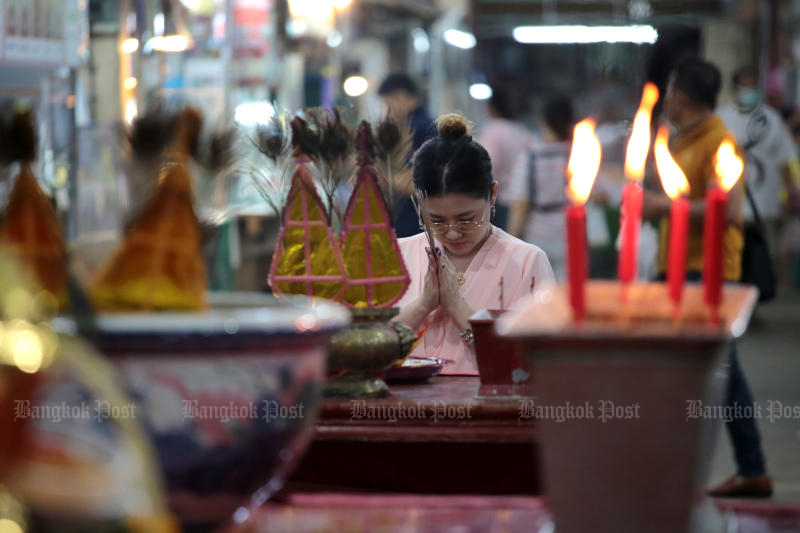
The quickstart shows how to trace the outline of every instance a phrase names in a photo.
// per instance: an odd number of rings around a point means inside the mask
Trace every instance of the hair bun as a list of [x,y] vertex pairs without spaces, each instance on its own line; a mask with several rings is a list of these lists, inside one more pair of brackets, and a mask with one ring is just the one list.
[[439,136],[445,139],[450,139],[455,140],[467,134],[470,128],[470,125],[464,117],[456,113],[441,115],[436,122]]

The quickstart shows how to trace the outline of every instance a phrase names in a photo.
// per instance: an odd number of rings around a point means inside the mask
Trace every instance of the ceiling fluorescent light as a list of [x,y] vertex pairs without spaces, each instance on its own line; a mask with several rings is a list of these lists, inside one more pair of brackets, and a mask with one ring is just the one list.
[[166,52],[182,52],[187,50],[192,44],[186,36],[182,35],[164,35],[152,37],[146,42],[143,50],[145,53],[149,53],[153,51]]
[[456,47],[464,49],[470,49],[474,47],[476,43],[476,39],[472,33],[454,29],[448,29],[443,33],[444,40],[449,44]]
[[598,26],[565,25],[561,26],[520,26],[513,29],[513,37],[518,42],[526,44],[576,44],[605,42],[614,43],[654,44],[658,38],[658,33],[656,29],[649,25],[613,26]]
[[486,100],[492,97],[493,93],[492,88],[488,85],[484,83],[474,83],[469,88],[469,93],[472,98],[478,100]]

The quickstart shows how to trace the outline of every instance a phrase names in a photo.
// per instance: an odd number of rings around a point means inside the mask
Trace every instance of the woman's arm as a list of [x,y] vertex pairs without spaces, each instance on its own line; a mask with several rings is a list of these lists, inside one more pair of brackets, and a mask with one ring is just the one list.
[[400,312],[395,318],[395,320],[403,323],[418,332],[432,310],[427,307],[423,300],[423,295],[421,297],[401,308]]
[[463,330],[470,327],[469,319],[476,311],[470,307],[463,298],[459,297],[458,301],[449,306],[445,309],[456,324],[459,330]]
[[422,293],[420,297],[403,307],[401,309],[395,320],[404,323],[417,332],[430,314],[439,306],[439,287],[438,276],[436,271],[438,262],[428,248],[426,248],[429,262]]

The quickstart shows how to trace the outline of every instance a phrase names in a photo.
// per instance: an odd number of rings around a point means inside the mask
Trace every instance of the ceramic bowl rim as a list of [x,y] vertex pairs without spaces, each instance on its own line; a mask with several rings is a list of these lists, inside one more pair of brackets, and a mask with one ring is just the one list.
[[[179,311],[147,312],[108,312],[98,313],[95,318],[96,332],[102,335],[146,336],[161,335],[179,336],[196,335],[290,335],[332,332],[347,326],[351,320],[350,312],[344,307],[328,300],[313,300],[304,296],[276,297],[268,293],[246,292],[208,292],[209,309],[201,312]],[[64,333],[68,333],[77,328],[73,320],[59,317],[53,321],[53,328]]]

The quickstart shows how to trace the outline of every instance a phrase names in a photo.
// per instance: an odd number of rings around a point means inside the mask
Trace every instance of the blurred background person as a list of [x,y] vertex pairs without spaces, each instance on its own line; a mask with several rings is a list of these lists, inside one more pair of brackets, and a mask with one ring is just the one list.
[[[791,195],[791,191],[784,191],[785,209],[784,208],[785,223],[781,226],[778,245],[778,259],[777,270],[779,287],[800,287],[800,194]],[[798,149],[800,150],[800,111],[792,106],[784,112],[784,119]],[[800,158],[795,158],[790,161],[790,166],[795,192],[800,188]]]
[[[670,151],[689,182],[690,220],[686,280],[694,282],[701,281],[703,265],[703,223],[706,191],[716,183],[714,164],[717,149],[722,141],[731,138],[731,134],[720,117],[714,113],[721,84],[721,74],[715,65],[696,57],[689,57],[678,64],[671,75],[665,98],[666,119],[678,130],[670,143]],[[716,497],[769,497],[773,492],[772,480],[766,471],[766,463],[761,447],[761,437],[754,417],[743,416],[724,421],[733,445],[737,472],[709,492]],[[738,282],[741,276],[741,259],[744,241],[741,216],[744,197],[744,183],[741,179],[730,189],[725,233],[723,239],[723,278],[729,282]],[[659,260],[662,277],[666,270],[671,200],[661,191],[647,190],[644,197],[643,217],[647,219],[661,219],[661,236],[659,248]],[[754,405],[754,400],[741,368],[735,342],[731,342],[729,380],[725,403],[729,408]]]
[[[435,125],[423,103],[417,84],[407,73],[395,72],[385,78],[378,89],[378,93],[389,115],[399,123],[407,125],[413,134],[412,153],[416,151],[425,141],[436,135]],[[395,216],[394,227],[398,237],[405,237],[414,235],[420,232],[418,217],[410,198],[413,186],[410,182],[407,189],[396,191],[398,199],[393,207]]]
[[[736,70],[731,78],[735,101],[718,112],[746,155],[746,183],[764,225],[771,255],[777,260],[779,226],[781,219],[781,192],[782,186],[791,198],[797,198],[797,189],[792,174],[797,172],[797,148],[789,131],[778,112],[763,102],[757,73],[754,68],[745,66]],[[744,203],[744,224],[754,224],[754,215],[748,201]]]
[[387,76],[379,86],[378,93],[387,111],[398,123],[407,125],[413,133],[413,150],[415,151],[428,139],[436,135],[435,123],[423,103],[418,85],[408,74],[401,72],[395,72]]
[[542,248],[547,254],[557,280],[563,281],[565,276],[565,250],[566,232],[563,211],[568,201],[566,195],[566,170],[571,147],[572,133],[575,121],[572,103],[568,98],[554,97],[546,103],[543,114],[544,140],[531,143],[527,150],[518,156],[512,173],[509,194],[513,199],[509,221],[509,233]]
[[503,229],[507,229],[508,225],[509,210],[513,200],[510,184],[513,169],[518,157],[528,149],[532,139],[532,135],[525,127],[515,120],[505,91],[501,88],[493,87],[492,95],[488,103],[488,118],[483,127],[478,142],[485,147],[491,158],[492,164],[492,172],[494,180],[498,182],[498,198],[496,204],[496,213],[493,223]]

